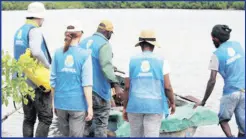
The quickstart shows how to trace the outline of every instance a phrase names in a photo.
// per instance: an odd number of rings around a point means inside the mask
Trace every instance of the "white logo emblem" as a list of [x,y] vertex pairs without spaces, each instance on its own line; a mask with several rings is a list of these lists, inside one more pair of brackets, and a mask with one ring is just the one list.
[[148,72],[150,70],[150,66],[149,61],[146,60],[142,61],[141,66],[142,73],[143,72]]
[[231,57],[233,57],[235,54],[236,53],[233,48],[228,48],[227,51],[228,51],[228,55]]
[[65,62],[65,66],[68,67],[72,67],[74,63],[74,60],[72,55],[68,55],[66,58]]

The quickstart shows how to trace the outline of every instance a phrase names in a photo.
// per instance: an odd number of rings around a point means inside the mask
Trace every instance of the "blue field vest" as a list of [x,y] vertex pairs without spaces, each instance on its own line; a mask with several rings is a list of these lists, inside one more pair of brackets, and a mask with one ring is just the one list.
[[[21,55],[25,53],[27,48],[29,48],[29,31],[34,28],[37,28],[34,25],[30,24],[25,24],[19,29],[18,29],[15,35],[14,40],[14,57],[17,61]],[[51,60],[49,56],[48,51],[46,48],[47,48],[44,38],[43,37],[42,45],[41,47],[43,52],[45,55],[45,56],[50,63],[51,61]]]
[[224,43],[220,45],[220,46],[214,53],[217,57],[219,61],[219,73],[220,73],[224,80],[223,96],[224,95],[229,94],[240,90],[245,89],[245,53],[241,46],[238,42],[232,41],[228,41]]
[[105,100],[108,101],[110,101],[111,97],[111,87],[108,81],[105,77],[102,71],[99,61],[99,51],[102,46],[106,44],[110,45],[109,44],[108,41],[103,35],[99,33],[96,33],[92,36],[83,40],[80,45],[82,48],[91,50],[92,61],[93,65],[93,91],[96,93]]
[[82,49],[77,46],[74,46],[69,48],[67,52],[63,53],[63,49],[59,49],[55,52],[54,61],[56,71],[55,88],[55,98],[54,100],[55,108],[64,110],[79,111],[86,111],[87,109],[87,104],[84,93],[82,83],[82,68],[85,62],[89,55],[88,51]]
[[131,58],[129,67],[131,68],[129,70],[130,82],[129,99],[126,111],[130,113],[140,113],[159,114],[163,114],[167,115],[168,113],[168,104],[164,89],[163,68],[163,59],[153,54],[152,52],[147,51]]

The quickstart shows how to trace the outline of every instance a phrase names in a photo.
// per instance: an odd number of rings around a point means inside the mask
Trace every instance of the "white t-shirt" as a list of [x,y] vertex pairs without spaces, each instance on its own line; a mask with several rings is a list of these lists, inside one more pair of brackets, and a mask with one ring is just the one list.
[[[170,66],[168,61],[166,60],[164,60],[163,65],[163,74],[165,75],[170,73]],[[129,71],[126,71],[125,77],[129,77]],[[127,69],[129,69],[128,67]]]
[[211,57],[211,59],[209,65],[209,70],[213,70],[218,71],[219,69],[219,61],[216,55],[214,53]]

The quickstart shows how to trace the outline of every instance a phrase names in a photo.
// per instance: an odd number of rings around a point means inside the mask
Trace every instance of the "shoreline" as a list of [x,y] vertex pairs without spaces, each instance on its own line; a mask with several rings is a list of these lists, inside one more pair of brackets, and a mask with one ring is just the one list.
[[[171,10],[169,11],[173,10],[188,11],[234,11],[243,12],[246,10],[234,9],[179,9],[163,8],[65,8],[63,9],[48,9],[45,11],[57,11],[72,10]],[[2,10],[2,12],[16,12],[21,11],[19,12],[24,12],[27,10]]]
[[[148,1],[150,2],[144,1],[102,1],[92,1],[76,2],[72,1],[70,2],[43,2],[47,10],[50,9],[146,9],[144,8],[151,9],[177,9],[198,10],[245,10],[245,2],[241,1],[229,1],[219,2],[213,1],[201,2],[203,1],[197,2],[192,1],[188,2],[182,1],[177,2],[173,1]],[[22,10],[26,10],[30,2],[2,2],[2,11]]]

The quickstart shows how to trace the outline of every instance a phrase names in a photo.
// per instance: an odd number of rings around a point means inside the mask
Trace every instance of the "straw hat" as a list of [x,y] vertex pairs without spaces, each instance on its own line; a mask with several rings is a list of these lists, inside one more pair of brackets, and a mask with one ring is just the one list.
[[34,3],[30,3],[28,6],[27,14],[26,17],[30,17],[39,18],[43,19],[45,16],[45,12],[46,10],[44,4],[40,2],[32,2]]
[[135,46],[135,47],[140,46],[140,43],[143,42],[147,42],[155,46],[160,47],[160,46],[156,41],[156,39],[155,32],[151,30],[143,30],[140,35],[139,40],[139,41]]

